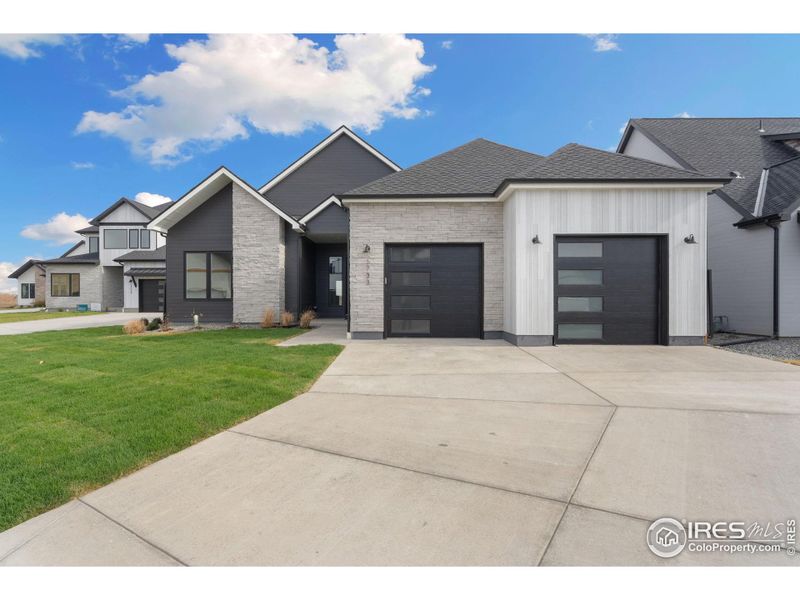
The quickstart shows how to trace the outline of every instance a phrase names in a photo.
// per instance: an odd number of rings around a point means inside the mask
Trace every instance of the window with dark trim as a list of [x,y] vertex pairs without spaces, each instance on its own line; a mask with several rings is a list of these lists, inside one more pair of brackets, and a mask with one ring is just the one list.
[[227,300],[232,298],[232,256],[230,252],[186,252],[185,257],[185,299]]
[[105,229],[103,233],[104,241],[104,249],[126,249],[128,240],[127,238],[128,234],[128,229]]
[[80,296],[80,273],[55,273],[51,275],[51,297],[76,297]]
[[148,230],[141,230],[141,242],[140,247],[143,249],[150,249],[150,238],[151,232]]
[[35,283],[21,283],[21,299],[35,299]]
[[128,229],[128,239],[129,237],[128,244],[129,248],[133,249],[137,249],[139,246],[139,229]]
[[89,253],[97,253],[99,250],[99,237],[95,236],[90,236],[88,240]]

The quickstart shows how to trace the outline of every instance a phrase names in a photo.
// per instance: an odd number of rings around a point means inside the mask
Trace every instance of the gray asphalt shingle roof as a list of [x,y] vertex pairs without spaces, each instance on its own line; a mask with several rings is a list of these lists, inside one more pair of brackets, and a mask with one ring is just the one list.
[[[702,172],[727,174],[733,171],[741,172],[742,178],[733,180],[720,190],[748,212],[752,213],[755,207],[762,169],[799,155],[787,145],[768,138],[775,135],[800,131],[800,118],[686,118],[654,119],[631,119],[631,124],[666,150],[683,165]],[[777,199],[769,205],[776,207],[781,203]],[[759,131],[760,123],[764,131]]]
[[659,163],[572,143],[563,146],[528,170],[522,173],[519,179],[542,180],[570,180],[611,181],[640,180],[665,181],[673,180],[680,181],[697,181],[727,179],[719,173],[706,174],[668,166]]
[[492,194],[505,179],[515,176],[542,160],[541,156],[479,138],[419,163],[405,170],[394,173],[348,192],[342,196],[383,196],[426,195],[475,196]]
[[99,253],[95,252],[96,253],[89,253],[45,260],[39,261],[42,264],[99,264]]
[[661,164],[575,144],[568,144],[547,157],[537,155],[482,139],[476,140],[422,162],[407,169],[387,176],[343,194],[342,197],[488,196],[494,194],[507,181],[659,181],[714,181],[727,178],[723,176],[712,176],[667,166]]
[[160,247],[153,250],[135,250],[120,256],[115,259],[115,261],[120,262],[147,261],[166,261],[166,244]]
[[800,199],[800,154],[797,157],[770,167],[765,192],[762,214],[767,215],[779,213]]

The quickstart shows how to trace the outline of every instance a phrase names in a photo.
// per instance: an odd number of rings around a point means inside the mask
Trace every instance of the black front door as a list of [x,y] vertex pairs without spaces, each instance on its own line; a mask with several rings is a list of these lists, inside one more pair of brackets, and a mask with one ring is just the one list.
[[385,252],[385,328],[386,336],[429,337],[480,337],[482,328],[482,246],[478,244],[436,244],[432,245],[387,245]]
[[139,293],[139,302],[140,312],[163,312],[164,308],[165,284],[165,280],[161,279],[138,279]]
[[660,254],[658,237],[562,237],[556,237],[555,280],[555,342],[561,344],[573,343],[596,344],[659,344],[660,316]]
[[346,315],[347,249],[346,244],[317,244],[316,249],[316,311],[319,316],[325,318],[342,318]]

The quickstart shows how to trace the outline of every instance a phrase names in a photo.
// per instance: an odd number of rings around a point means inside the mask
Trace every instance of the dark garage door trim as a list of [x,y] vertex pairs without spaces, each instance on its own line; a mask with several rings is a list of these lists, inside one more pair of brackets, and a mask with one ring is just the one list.
[[556,234],[552,235],[553,264],[553,343],[584,344],[606,344],[605,340],[582,340],[558,341],[558,244],[558,240],[583,241],[601,241],[605,239],[619,239],[642,238],[656,239],[657,252],[656,267],[657,271],[656,275],[657,287],[656,295],[657,303],[657,339],[656,344],[668,345],[669,341],[669,251],[668,234],[633,234],[621,233],[619,234]]
[[415,334],[391,335],[391,318],[390,313],[391,307],[390,276],[390,254],[392,248],[403,247],[466,247],[478,249],[478,337],[484,340],[484,244],[479,242],[394,242],[384,244],[383,256],[384,260],[384,295],[384,326],[383,337],[435,337],[429,334]]

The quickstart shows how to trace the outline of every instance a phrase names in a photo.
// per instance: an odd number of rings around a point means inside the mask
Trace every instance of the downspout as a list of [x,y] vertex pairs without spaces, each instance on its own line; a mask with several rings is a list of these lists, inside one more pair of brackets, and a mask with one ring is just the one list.
[[773,324],[773,339],[779,338],[780,310],[780,221],[773,222],[768,220],[765,224],[773,230]]

